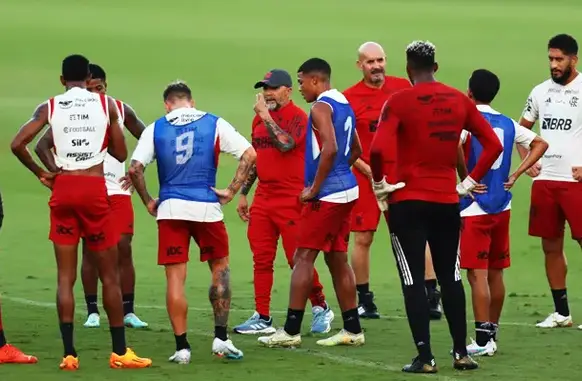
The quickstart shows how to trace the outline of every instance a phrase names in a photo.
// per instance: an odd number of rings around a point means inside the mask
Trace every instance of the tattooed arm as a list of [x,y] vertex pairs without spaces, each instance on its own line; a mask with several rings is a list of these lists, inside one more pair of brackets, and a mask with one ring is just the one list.
[[217,122],[217,128],[219,136],[220,151],[224,153],[230,154],[239,160],[239,164],[234,177],[226,189],[213,189],[217,195],[221,204],[225,204],[231,201],[236,194],[247,180],[250,172],[254,166],[256,159],[256,152],[249,142],[241,134],[237,132],[231,124],[220,118]]
[[256,166],[257,165],[253,164],[249,172],[248,176],[241,189],[241,195],[243,196],[247,196],[251,189],[257,178],[257,171]]
[[256,153],[253,147],[249,146],[244,152],[241,157],[234,177],[231,182],[225,190],[215,190],[222,204],[229,203],[246,181],[249,176],[251,169],[254,165],[256,158]]
[[231,301],[230,272],[228,261],[223,259],[221,260],[212,261],[210,265],[212,273],[212,283],[209,289],[209,299],[212,305],[215,319],[215,326],[227,327]]
[[150,214],[154,215],[155,207],[155,201],[149,193],[146,186],[145,176],[144,175],[145,167],[155,160],[154,131],[154,124],[152,124],[143,131],[132,156],[129,171],[129,175],[133,186],[150,213]]
[[147,206],[153,199],[149,193],[146,185],[144,172],[145,168],[143,164],[136,160],[132,160],[130,164],[129,174],[133,187],[140,197],[143,203]]
[[278,150],[282,152],[287,152],[295,148],[296,144],[294,139],[291,134],[285,131],[280,127],[277,124],[273,119],[268,112],[259,114],[259,116],[263,121],[266,127],[270,137],[273,143]]

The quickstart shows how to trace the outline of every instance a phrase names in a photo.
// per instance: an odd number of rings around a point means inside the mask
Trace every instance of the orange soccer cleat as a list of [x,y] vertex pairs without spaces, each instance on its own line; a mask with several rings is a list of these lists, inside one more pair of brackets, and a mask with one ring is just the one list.
[[17,364],[34,364],[38,362],[37,358],[33,356],[24,354],[21,350],[9,344],[6,344],[0,348],[0,364],[8,363]]
[[127,348],[126,353],[122,356],[112,352],[110,359],[110,367],[116,369],[129,369],[146,368],[152,366],[152,360],[147,358],[141,358],[136,355],[130,348]]
[[63,370],[70,371],[74,371],[78,369],[79,367],[79,362],[78,357],[75,357],[71,355],[69,355],[64,358],[59,366],[60,369]]

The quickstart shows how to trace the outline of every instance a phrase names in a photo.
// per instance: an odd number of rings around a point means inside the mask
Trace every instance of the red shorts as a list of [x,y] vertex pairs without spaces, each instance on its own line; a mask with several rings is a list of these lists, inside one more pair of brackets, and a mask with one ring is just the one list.
[[50,228],[49,239],[58,245],[74,245],[78,244],[81,236],[86,237],[87,248],[92,251],[102,251],[118,244],[119,235],[110,217],[111,210],[104,178],[96,176],[70,175],[58,175],[55,179],[51,197],[49,201],[50,213]]
[[347,252],[350,233],[350,215],[355,205],[355,201],[347,203],[334,203],[322,201],[312,201],[303,205],[299,226],[298,247],[301,248],[319,250],[325,252]]
[[504,269],[510,267],[510,239],[509,235],[510,221],[510,210],[496,214],[462,217],[460,241],[460,264],[462,269]]
[[119,234],[126,235],[134,235],[134,212],[132,204],[131,196],[127,195],[110,195],[109,199],[111,207],[112,220]]
[[200,249],[200,261],[203,262],[210,260],[228,257],[229,253],[228,235],[223,221],[213,222],[200,222],[180,220],[158,220],[158,265],[164,265],[186,263],[189,261],[189,257],[190,239],[193,238]]
[[565,223],[567,221],[570,227],[572,238],[577,240],[582,239],[582,183],[574,182],[543,180],[535,180],[532,185],[529,224],[529,235],[538,237],[551,239],[564,237]]
[[359,188],[359,197],[356,201],[351,214],[351,231],[354,232],[376,231],[379,223],[381,212],[378,206],[376,198],[372,187],[371,180],[356,169],[353,169]]

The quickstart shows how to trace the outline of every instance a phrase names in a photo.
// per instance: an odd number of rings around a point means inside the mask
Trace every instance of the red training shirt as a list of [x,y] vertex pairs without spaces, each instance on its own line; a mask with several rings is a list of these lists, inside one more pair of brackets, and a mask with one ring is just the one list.
[[383,165],[387,160],[390,164],[386,179],[390,183],[404,182],[407,186],[392,193],[390,199],[390,203],[408,200],[418,200],[441,203],[459,203],[459,197],[456,191],[457,178],[456,174],[458,146],[461,132],[465,129],[476,136],[483,147],[483,152],[470,176],[476,181],[481,180],[504,149],[493,130],[477,109],[475,105],[466,95],[455,89],[439,82],[430,82],[416,85],[410,89],[395,94],[385,103],[380,119],[378,130],[371,147],[371,164],[374,180],[381,181],[383,174]]
[[365,84],[363,80],[342,92],[348,100],[356,116],[356,130],[358,134],[363,151],[360,157],[368,165],[370,148],[377,128],[378,121],[382,107],[389,97],[394,93],[400,90],[410,88],[411,86],[410,82],[403,78],[390,76],[386,76],[382,88],[373,88]]
[[305,136],[308,119],[307,113],[291,102],[275,111],[270,111],[270,115],[280,128],[290,134],[295,141],[295,147],[287,152],[282,152],[275,146],[263,121],[259,116],[255,115],[252,124],[252,144],[257,153],[256,164],[258,178],[259,182],[256,195],[262,193],[283,195],[298,196],[304,187],[304,172]]

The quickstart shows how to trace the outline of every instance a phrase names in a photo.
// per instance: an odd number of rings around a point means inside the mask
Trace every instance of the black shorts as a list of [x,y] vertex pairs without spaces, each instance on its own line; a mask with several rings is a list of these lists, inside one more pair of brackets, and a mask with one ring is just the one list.
[[410,286],[420,283],[424,284],[425,262],[425,250],[427,241],[430,248],[435,271],[440,283],[460,281],[461,277],[458,249],[461,222],[459,204],[444,204],[413,200],[390,204],[388,216],[388,222],[393,250],[403,286]]

